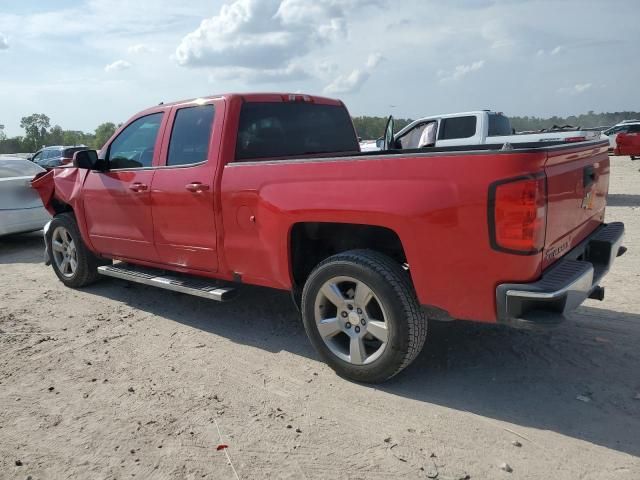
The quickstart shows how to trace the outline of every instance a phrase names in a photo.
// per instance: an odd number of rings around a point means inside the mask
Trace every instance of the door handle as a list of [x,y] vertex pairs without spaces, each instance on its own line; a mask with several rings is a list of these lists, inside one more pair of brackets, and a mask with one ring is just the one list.
[[135,192],[142,192],[147,190],[148,188],[149,187],[145,184],[139,182],[135,182],[129,186],[129,189]]
[[209,185],[203,184],[199,182],[193,182],[188,184],[184,187],[189,191],[195,193],[209,190]]

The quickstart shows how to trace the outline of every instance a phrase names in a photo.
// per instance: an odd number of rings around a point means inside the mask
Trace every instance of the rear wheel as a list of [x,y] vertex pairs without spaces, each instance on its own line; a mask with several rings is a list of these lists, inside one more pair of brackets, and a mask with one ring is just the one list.
[[67,286],[76,288],[88,285],[96,281],[99,277],[97,270],[100,260],[87,249],[83,242],[74,217],[72,213],[62,213],[53,218],[47,233],[47,246],[51,256],[53,270],[61,281]]
[[408,275],[397,262],[377,252],[366,250],[353,250],[329,257],[315,268],[306,282],[302,296],[302,310],[305,329],[313,345],[325,361],[340,375],[353,380],[371,383],[382,382],[394,376],[411,363],[422,349],[427,333],[426,317],[416,298]]

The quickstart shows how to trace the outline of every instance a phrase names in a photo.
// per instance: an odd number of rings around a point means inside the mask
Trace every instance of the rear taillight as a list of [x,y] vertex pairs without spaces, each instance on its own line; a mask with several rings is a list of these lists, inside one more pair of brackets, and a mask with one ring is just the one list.
[[576,136],[572,137],[566,137],[564,140],[564,142],[577,142],[586,141],[586,137],[584,136]]
[[61,165],[71,164],[70,163],[72,162],[72,158],[67,157],[63,157],[61,160]]
[[545,241],[547,200],[546,195],[546,178],[543,174],[539,176],[523,177],[497,182],[491,185],[489,192],[489,227],[491,244],[493,248],[510,253],[521,254],[533,254],[542,250]]

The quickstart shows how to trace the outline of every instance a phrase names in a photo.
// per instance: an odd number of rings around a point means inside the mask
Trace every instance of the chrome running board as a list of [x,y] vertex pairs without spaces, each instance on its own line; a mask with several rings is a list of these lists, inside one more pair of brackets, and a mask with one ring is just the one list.
[[198,277],[184,275],[173,272],[169,275],[165,271],[131,265],[126,263],[117,263],[119,264],[98,267],[98,273],[103,275],[126,280],[133,282],[187,294],[218,301],[227,301],[234,297],[236,292],[234,288],[228,287],[222,287],[214,280]]

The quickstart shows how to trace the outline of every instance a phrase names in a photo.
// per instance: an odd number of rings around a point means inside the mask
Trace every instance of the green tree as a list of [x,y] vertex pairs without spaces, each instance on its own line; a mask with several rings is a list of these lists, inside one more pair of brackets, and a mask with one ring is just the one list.
[[111,122],[107,122],[98,126],[95,131],[95,137],[93,145],[96,149],[101,149],[109,138],[113,135],[116,129],[116,125]]
[[50,126],[50,118],[44,114],[33,114],[26,117],[22,117],[20,125],[25,131],[25,139],[28,145],[32,150],[36,150],[43,145],[47,134],[47,130]]
[[51,128],[46,137],[46,145],[59,145],[63,144],[64,140],[64,131],[59,125],[55,125],[55,126]]
[[94,135],[89,133],[85,133],[81,131],[65,130],[63,133],[63,145],[93,145],[94,141]]
[[0,142],[6,140],[7,137],[5,132],[4,131],[5,127],[4,125],[0,125]]

